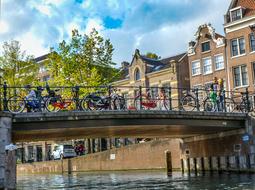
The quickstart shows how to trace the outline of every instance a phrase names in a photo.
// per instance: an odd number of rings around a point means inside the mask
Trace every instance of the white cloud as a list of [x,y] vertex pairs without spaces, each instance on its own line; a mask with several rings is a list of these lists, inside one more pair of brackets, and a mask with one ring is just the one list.
[[[88,34],[94,27],[105,37],[110,39],[115,49],[113,57],[113,61],[119,63],[122,61],[131,61],[133,52],[137,48],[141,49],[141,53],[145,53],[148,51],[154,52],[163,57],[171,55],[175,53],[186,51],[188,42],[193,39],[193,36],[198,26],[207,22],[211,22],[216,29],[216,32],[223,34],[223,16],[228,7],[230,0],[212,0],[208,1],[202,0],[167,0],[163,1],[159,0],[141,0],[137,1],[123,0],[119,1],[115,0],[86,0],[81,4],[77,3],[73,0],[4,0],[3,20],[8,24],[8,32],[0,34],[0,43],[13,39],[20,40],[23,48],[29,53],[38,56],[47,52],[50,46],[56,46],[59,42],[70,38],[71,30],[76,28],[82,33],[84,32]],[[114,19],[122,20],[121,27],[113,29],[106,28],[104,21],[105,17],[110,17]]]
[[104,30],[104,28],[102,20],[101,20],[98,18],[90,18],[92,19],[88,19],[85,30],[85,33],[88,34],[92,31],[93,28],[95,28],[99,33],[103,31],[101,30]]
[[43,44],[44,44],[44,41],[36,36],[31,32],[27,32],[29,33],[26,33],[17,38],[21,45],[21,49],[26,51],[26,54],[29,55],[40,56],[45,54],[49,52],[49,48],[45,48]]

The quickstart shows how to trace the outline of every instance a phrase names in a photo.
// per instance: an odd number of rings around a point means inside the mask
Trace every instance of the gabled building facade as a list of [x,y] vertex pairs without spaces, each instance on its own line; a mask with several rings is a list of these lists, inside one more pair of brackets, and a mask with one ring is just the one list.
[[255,79],[255,32],[255,0],[232,0],[228,10],[225,16],[224,30],[226,35],[227,45],[226,50],[229,69],[229,78],[230,76],[229,84],[229,88],[233,90],[234,89],[245,90],[247,87],[250,91],[254,91]]
[[189,44],[188,55],[189,62],[190,84],[191,88],[204,88],[202,87],[208,88],[213,81],[213,77],[222,78],[224,81],[225,88],[228,80],[225,47],[226,46],[225,41],[225,37],[215,32],[215,29],[209,24],[205,24],[200,26],[199,26],[197,31],[195,35],[195,41],[191,41]]
[[[122,86],[121,92],[125,97],[129,99],[128,105],[132,105],[133,99],[138,93],[138,88],[128,88],[129,86],[136,87],[142,86],[144,91],[146,88],[155,87],[151,89],[151,94],[153,98],[158,95],[158,88],[163,87],[172,87],[172,98],[176,100],[174,106],[178,106],[179,101],[178,103],[177,99],[180,99],[182,95],[182,89],[189,88],[189,77],[188,62],[188,58],[187,53],[183,53],[163,59],[157,60],[148,58],[140,54],[139,50],[136,50],[132,60],[130,64],[126,62],[122,63],[122,67],[124,74],[122,79],[113,83],[114,86]],[[123,88],[123,86],[127,86],[127,88]]]

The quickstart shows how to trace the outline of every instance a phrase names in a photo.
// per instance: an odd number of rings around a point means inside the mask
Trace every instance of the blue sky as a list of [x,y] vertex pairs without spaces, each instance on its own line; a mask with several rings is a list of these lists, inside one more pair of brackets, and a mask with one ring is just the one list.
[[223,34],[223,28],[224,16],[231,0],[2,0],[2,22],[6,27],[0,27],[0,43],[13,39],[21,41],[22,48],[28,54],[39,56],[48,52],[50,47],[54,46],[64,39],[70,38],[71,30],[75,28],[82,33],[89,33],[92,28],[96,28],[102,36],[111,40],[115,49],[113,57],[113,60],[119,64],[123,61],[131,61],[135,49],[138,48],[143,53],[150,52],[154,52],[163,57],[169,56],[186,51],[189,41],[194,39],[194,35],[199,25],[210,22],[216,28],[216,32]]

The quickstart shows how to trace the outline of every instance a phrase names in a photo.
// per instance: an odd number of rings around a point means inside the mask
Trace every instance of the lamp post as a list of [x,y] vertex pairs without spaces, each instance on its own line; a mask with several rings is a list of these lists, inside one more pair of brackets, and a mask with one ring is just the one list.
[[4,72],[4,70],[0,68],[0,89],[1,87],[0,94],[0,111],[4,110],[2,108],[2,92],[3,94],[2,90],[3,88],[2,87],[3,85],[2,80]]

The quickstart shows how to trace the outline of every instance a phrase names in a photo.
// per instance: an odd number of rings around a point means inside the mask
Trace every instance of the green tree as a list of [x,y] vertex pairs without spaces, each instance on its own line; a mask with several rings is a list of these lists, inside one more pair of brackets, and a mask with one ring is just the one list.
[[33,57],[28,55],[28,57],[23,50],[21,52],[20,43],[14,40],[9,42],[4,42],[2,55],[0,58],[0,68],[4,70],[3,79],[6,81],[9,86],[23,86],[26,84],[35,84],[37,80],[35,80],[38,70],[38,66],[34,61]]
[[151,59],[156,59],[157,60],[161,58],[161,57],[154,53],[150,52],[148,52],[145,56]]
[[68,86],[66,85],[79,85],[96,86],[100,85],[105,84],[111,81],[114,76],[118,74],[118,70],[113,67],[115,65],[112,61],[112,54],[114,49],[109,39],[104,40],[95,29],[88,35],[82,35],[76,30],[72,30],[72,37],[70,42],[63,41],[58,45],[57,49],[51,49],[51,53],[49,57],[48,61],[46,65],[49,71],[51,78],[49,82],[51,84]]

